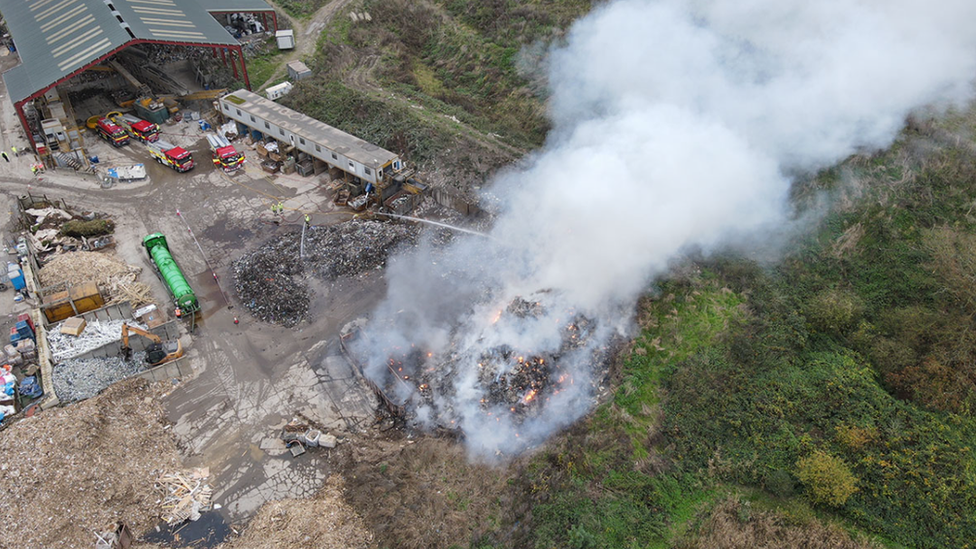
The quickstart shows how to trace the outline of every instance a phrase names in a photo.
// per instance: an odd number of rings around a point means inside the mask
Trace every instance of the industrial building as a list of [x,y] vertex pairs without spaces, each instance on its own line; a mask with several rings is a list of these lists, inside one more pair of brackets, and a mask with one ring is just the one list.
[[396,191],[398,183],[402,183],[404,165],[398,155],[305,115],[278,104],[255,93],[243,89],[219,98],[221,113],[227,118],[237,122],[243,133],[249,133],[257,140],[272,138],[284,144],[290,149],[307,155],[343,172],[349,181],[371,183],[382,192],[381,200]]
[[[250,87],[240,43],[229,32],[224,23],[232,23],[230,15],[245,14],[260,17],[271,33],[278,29],[273,9],[261,0],[0,0],[0,8],[22,63],[2,74],[8,93],[31,144],[42,157],[57,153],[76,153],[82,147],[79,127],[71,107],[57,89],[89,69],[118,70],[110,66],[116,55],[133,46],[156,45],[209,48],[233,69],[234,76]],[[148,98],[168,90],[150,90],[148,86],[144,90]],[[165,74],[159,74],[159,80],[165,80]]]

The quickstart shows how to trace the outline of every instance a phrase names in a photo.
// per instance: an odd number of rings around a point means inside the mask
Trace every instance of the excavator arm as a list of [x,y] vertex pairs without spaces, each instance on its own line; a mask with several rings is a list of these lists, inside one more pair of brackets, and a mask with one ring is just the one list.
[[155,366],[183,356],[182,346],[178,340],[164,343],[159,336],[140,328],[123,323],[122,328],[122,335],[121,348],[122,354],[125,360],[131,360],[132,350],[129,344],[129,338],[130,332],[143,336],[154,343],[147,348],[147,361],[151,366]]

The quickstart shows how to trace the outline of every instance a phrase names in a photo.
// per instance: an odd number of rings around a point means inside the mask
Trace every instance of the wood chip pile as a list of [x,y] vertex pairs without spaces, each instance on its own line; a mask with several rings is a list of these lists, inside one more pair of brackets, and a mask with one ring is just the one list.
[[260,508],[257,515],[250,521],[241,537],[219,546],[218,549],[366,549],[374,539],[363,520],[343,499],[344,486],[341,476],[333,475],[326,480],[325,486],[311,499],[289,499],[267,503]]
[[157,482],[157,486],[164,494],[161,505],[163,510],[161,518],[171,526],[177,525],[187,520],[194,521],[199,520],[201,513],[212,509],[212,488],[208,485],[209,470],[205,468],[198,468],[186,473],[169,473],[161,476]]
[[112,256],[103,253],[79,251],[55,256],[40,269],[39,276],[42,286],[49,286],[61,283],[76,285],[94,281],[106,299],[107,305],[129,300],[135,308],[152,302],[151,289],[147,284],[135,281],[142,267],[131,266]]
[[93,530],[101,531],[107,524],[123,520],[139,536],[158,522],[159,497],[153,483],[163,472],[181,469],[180,458],[171,430],[165,428],[165,415],[159,403],[162,392],[173,387],[168,384],[152,385],[142,380],[129,380],[112,386],[96,397],[67,407],[46,410],[12,424],[0,435],[0,493],[4,494],[0,510],[3,526],[0,530],[0,547],[59,549],[94,546]]

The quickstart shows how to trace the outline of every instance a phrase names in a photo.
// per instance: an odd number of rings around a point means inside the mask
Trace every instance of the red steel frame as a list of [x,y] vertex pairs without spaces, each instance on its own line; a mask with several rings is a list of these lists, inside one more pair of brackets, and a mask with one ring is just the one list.
[[24,105],[42,95],[51,89],[67,81],[93,66],[116,54],[126,48],[143,43],[192,47],[201,47],[213,49],[215,53],[219,49],[223,58],[224,51],[228,49],[235,78],[238,78],[237,61],[238,59],[244,79],[245,86],[249,91],[251,88],[241,45],[215,45],[200,43],[171,41],[140,39],[133,39],[84,65],[78,69],[36,92],[24,99],[13,104],[29,141],[36,151],[37,145],[33,140],[33,134],[23,112]]

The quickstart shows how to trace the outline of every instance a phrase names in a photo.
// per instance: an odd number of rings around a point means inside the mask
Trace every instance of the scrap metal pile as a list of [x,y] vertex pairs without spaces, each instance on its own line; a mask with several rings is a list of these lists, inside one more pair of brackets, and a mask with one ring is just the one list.
[[122,324],[127,322],[132,326],[147,329],[144,325],[128,320],[111,320],[107,321],[93,320],[85,326],[80,335],[76,336],[62,333],[60,329],[62,324],[56,325],[47,331],[47,340],[50,348],[52,359],[57,362],[77,357],[88,352],[121,340]]
[[62,403],[72,403],[93,397],[111,385],[119,381],[145,370],[145,352],[134,352],[131,359],[125,362],[121,357],[80,358],[67,360],[54,365],[52,371],[52,382],[56,394]]
[[258,319],[291,328],[306,318],[312,293],[306,279],[314,277],[329,281],[345,276],[355,276],[384,266],[391,252],[402,244],[414,242],[418,233],[418,228],[399,224],[355,220],[333,226],[309,227],[306,232],[304,245],[305,255],[301,258],[301,229],[292,231],[275,238],[256,250],[242,257],[234,263],[235,287],[244,306]]

